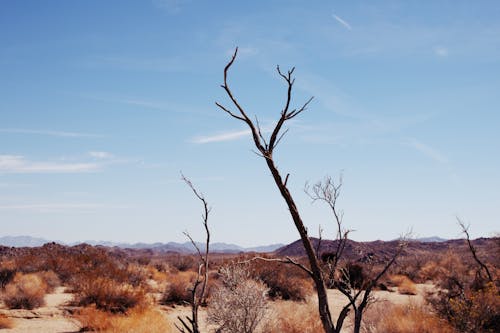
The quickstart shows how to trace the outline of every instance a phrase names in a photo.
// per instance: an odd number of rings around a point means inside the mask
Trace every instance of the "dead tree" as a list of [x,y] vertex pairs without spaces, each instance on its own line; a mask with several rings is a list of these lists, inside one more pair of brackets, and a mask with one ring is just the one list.
[[[359,332],[362,312],[367,307],[369,293],[379,279],[387,270],[390,265],[394,262],[395,258],[388,263],[379,276],[374,279],[368,293],[356,292],[354,296],[348,295],[349,302],[334,323],[328,304],[326,280],[334,279],[333,275],[326,278],[321,266],[318,251],[314,248],[292,195],[287,186],[289,173],[283,178],[275,163],[273,154],[276,148],[288,130],[283,128],[286,122],[294,118],[306,110],[313,97],[308,100],[298,108],[291,108],[292,91],[295,80],[293,76],[294,68],[283,73],[278,65],[277,73],[284,81],[287,87],[287,92],[284,105],[270,135],[266,138],[263,134],[258,119],[252,120],[233,94],[228,83],[228,73],[236,58],[238,51],[237,47],[232,57],[224,69],[224,82],[221,86],[226,93],[236,110],[227,107],[217,102],[218,107],[232,117],[243,122],[249,127],[256,150],[255,153],[264,159],[276,185],[288,208],[294,224],[299,234],[309,263],[309,268],[289,258],[283,259],[263,259],[271,261],[279,261],[295,265],[305,271],[313,280],[317,294],[318,302],[318,309],[323,328],[325,333],[339,333],[346,317],[352,307],[358,316],[359,324],[356,332]],[[346,243],[349,230],[342,230],[341,215],[336,210],[335,205],[339,189],[332,183],[315,185],[310,193],[313,200],[321,200],[327,202],[331,208],[338,227],[338,235],[339,241],[335,258],[331,265],[330,272],[335,272]],[[357,303],[359,296],[363,294],[361,303]]]
[[469,231],[469,226],[465,225],[465,224],[461,219],[457,217],[457,220],[459,225],[466,237],[466,240],[470,251],[475,261],[478,265],[480,268],[478,272],[479,277],[483,278],[482,277],[481,270],[482,270],[486,273],[488,281],[489,282],[493,283],[494,281],[489,269],[479,258],[477,255],[477,252],[470,239]]
[[199,262],[197,276],[190,291],[191,293],[191,301],[189,302],[191,307],[191,316],[186,316],[183,318],[180,316],[177,317],[181,324],[181,326],[175,324],[176,328],[182,333],[200,333],[198,318],[198,313],[199,307],[205,298],[208,280],[208,258],[209,254],[210,234],[208,226],[208,216],[210,212],[210,209],[206,200],[203,194],[197,191],[192,182],[183,175],[181,175],[183,181],[188,185],[195,195],[203,204],[203,211],[202,215],[203,223],[206,234],[206,240],[204,252],[203,254],[188,232],[183,232],[189,239],[196,250],[199,258]]
[[316,288],[318,298],[319,312],[323,327],[326,333],[338,332],[336,325],[332,320],[328,302],[327,293],[322,271],[314,249],[307,232],[294,200],[287,186],[288,174],[283,178],[274,162],[273,155],[275,149],[287,131],[282,129],[285,122],[292,119],[304,111],[312,99],[312,97],[298,109],[291,109],[290,106],[294,81],[293,74],[294,68],[284,73],[277,66],[277,72],[287,85],[287,97],[279,118],[268,140],[264,138],[258,121],[253,122],[239,103],[231,91],[228,84],[227,78],[229,69],[233,64],[236,58],[238,49],[236,49],[232,57],[224,69],[224,81],[222,88],[224,89],[237,111],[233,112],[228,108],[217,102],[217,106],[232,117],[246,123],[250,129],[257,152],[264,159],[281,194],[287,205],[296,228],[297,228],[309,262],[310,268],[306,270],[313,280]]

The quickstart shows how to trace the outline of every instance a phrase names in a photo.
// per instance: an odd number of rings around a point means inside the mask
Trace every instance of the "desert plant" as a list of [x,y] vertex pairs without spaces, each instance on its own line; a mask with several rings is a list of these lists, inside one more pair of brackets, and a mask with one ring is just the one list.
[[3,301],[8,308],[15,309],[31,309],[39,307],[44,304],[44,297],[46,293],[47,286],[43,280],[39,275],[33,273],[25,274],[17,272],[13,279],[5,287],[5,292],[3,296]]
[[363,321],[362,330],[363,333],[412,333],[416,332],[423,333],[433,333],[437,332],[444,333],[453,333],[455,332],[451,326],[434,314],[428,309],[420,305],[409,304],[405,305],[394,305],[383,302],[372,305],[368,310]]
[[389,285],[392,285],[397,287],[398,293],[405,295],[416,295],[417,293],[417,289],[415,283],[408,278],[407,276],[403,275],[394,275],[389,277]]
[[57,274],[52,271],[43,271],[37,273],[47,285],[47,292],[49,292],[49,293],[54,291],[57,286],[58,288],[61,284],[61,282]]
[[384,274],[400,252],[398,250],[395,256],[387,262],[387,266],[371,280],[366,284],[363,291],[352,293],[352,289],[340,291],[348,298],[349,303],[341,312],[335,322],[332,317],[328,301],[326,281],[330,276],[334,275],[338,261],[344,249],[349,231],[342,228],[342,214],[336,210],[336,201],[338,197],[340,185],[336,185],[330,178],[313,186],[311,191],[306,190],[313,201],[324,201],[331,209],[338,228],[338,246],[336,252],[336,258],[331,266],[330,272],[325,275],[322,269],[319,258],[319,248],[314,248],[294,199],[287,185],[289,173],[284,178],[276,165],[274,158],[274,152],[286,132],[283,125],[306,110],[311,101],[312,97],[299,108],[290,108],[293,87],[295,80],[293,76],[294,68],[284,73],[277,67],[278,75],[284,80],[287,90],[285,102],[278,119],[268,138],[265,137],[257,119],[253,121],[235,97],[228,84],[228,72],[237,57],[238,48],[224,68],[224,79],[222,87],[236,110],[235,112],[219,103],[215,103],[219,108],[230,116],[246,124],[250,130],[257,154],[264,159],[278,189],[286,204],[294,224],[298,232],[308,260],[307,266],[295,261],[291,258],[287,258],[282,261],[298,267],[308,274],[315,286],[318,302],[318,309],[322,324],[325,333],[339,333],[350,309],[355,311],[355,323],[354,331],[359,333],[359,327],[363,313],[366,307],[371,291],[380,278]]
[[17,269],[13,261],[2,261],[0,265],[0,289],[4,289],[7,284],[13,279],[17,271]]
[[77,311],[73,317],[80,323],[81,331],[87,331],[109,333],[169,333],[174,332],[174,326],[158,311],[148,307],[140,307],[128,312],[124,314],[111,314],[104,311],[98,310],[94,307],[86,307]]
[[280,333],[284,332],[291,333],[314,333],[321,332],[323,329],[321,321],[317,310],[317,306],[314,302],[304,303],[276,302],[272,312],[265,323],[262,332],[265,333]]
[[217,325],[216,332],[225,333],[254,333],[265,315],[267,307],[267,302],[266,298],[267,288],[262,282],[251,279],[249,274],[244,267],[232,265],[220,268],[221,280],[221,284],[212,294],[208,308],[208,322]]
[[139,287],[133,287],[132,285],[118,282],[109,278],[103,277],[96,277],[90,274],[87,279],[82,280],[75,293],[75,301],[80,306],[94,305],[99,310],[107,311],[113,313],[124,313],[128,310],[146,302],[146,296],[144,290]]
[[181,272],[170,274],[167,279],[167,285],[160,301],[161,303],[166,305],[171,304],[188,304],[191,300],[191,289],[193,284],[196,279],[197,273],[190,271],[184,271],[186,272]]

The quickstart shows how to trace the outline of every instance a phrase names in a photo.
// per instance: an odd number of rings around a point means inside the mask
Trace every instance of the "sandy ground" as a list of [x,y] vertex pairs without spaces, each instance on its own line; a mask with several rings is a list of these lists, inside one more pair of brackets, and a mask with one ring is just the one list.
[[[32,310],[7,310],[4,306],[0,306],[0,313],[12,318],[14,322],[14,328],[1,330],[2,332],[23,333],[78,333],[80,328],[77,322],[70,317],[68,313],[68,303],[72,298],[72,294],[66,293],[64,287],[60,287],[52,294],[46,295],[46,306]],[[427,290],[432,290],[433,285],[417,284],[418,291],[418,295],[413,296],[407,295],[402,295],[396,292],[382,291],[376,291],[372,292],[374,301],[379,302],[386,302],[394,304],[406,304],[411,302],[415,304],[423,302],[423,296]],[[170,307],[166,306],[160,306],[159,308],[171,322],[178,323],[177,316],[185,317],[190,315],[190,308],[183,306]],[[346,304],[346,298],[336,290],[329,290],[329,297],[331,309],[334,316],[340,312],[342,306]],[[201,308],[200,313],[200,328],[205,332],[207,328],[205,311]],[[348,320],[342,332],[351,332]]]
[[0,312],[13,319],[14,325],[13,329],[3,329],[2,332],[23,333],[69,333],[78,332],[80,328],[77,323],[66,315],[65,305],[72,299],[72,294],[65,293],[65,287],[58,287],[53,294],[49,294],[45,296],[46,305],[42,307],[32,310],[7,310],[2,306]]

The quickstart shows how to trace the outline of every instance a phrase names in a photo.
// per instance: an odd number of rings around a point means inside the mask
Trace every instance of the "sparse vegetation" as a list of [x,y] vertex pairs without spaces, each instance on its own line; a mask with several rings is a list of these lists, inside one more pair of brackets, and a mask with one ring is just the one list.
[[315,333],[320,332],[323,330],[321,321],[317,309],[317,305],[315,302],[301,303],[279,302],[275,307],[273,312],[269,315],[268,320],[264,326],[263,333],[280,333],[284,332],[291,333]]
[[7,307],[11,309],[33,309],[42,306],[44,303],[44,298],[47,291],[47,285],[39,275],[33,273],[25,274],[17,272],[13,279],[5,287],[5,291],[3,296],[3,300]]
[[222,333],[251,333],[256,331],[259,325],[264,318],[267,308],[267,287],[261,282],[252,279],[246,269],[241,266],[237,266],[232,265],[220,268],[221,280],[221,284],[212,294],[208,308],[208,322],[217,325],[216,331]]
[[110,314],[107,312],[99,310],[94,307],[86,307],[79,310],[73,317],[81,324],[81,331],[87,331],[109,333],[168,333],[175,332],[175,328],[160,312],[149,307],[141,308],[137,308],[125,314]]

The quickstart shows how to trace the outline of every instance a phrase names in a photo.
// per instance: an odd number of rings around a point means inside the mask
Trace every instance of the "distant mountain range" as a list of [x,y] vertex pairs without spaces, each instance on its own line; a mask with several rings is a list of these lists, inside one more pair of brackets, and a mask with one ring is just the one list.
[[[114,247],[136,249],[150,249],[161,252],[168,252],[191,253],[196,251],[193,245],[189,242],[180,243],[176,242],[160,243],[132,243],[120,243],[105,241],[97,241],[89,240],[81,242],[68,243],[27,236],[7,236],[3,237],[0,237],[0,245],[11,247],[36,247],[44,245],[44,244],[54,242],[65,245],[77,245],[83,243],[95,246],[97,245],[109,247]],[[212,252],[229,253],[252,252],[272,252],[284,246],[284,244],[273,244],[264,246],[250,247],[242,247],[234,244],[220,243],[211,243],[210,248]],[[196,244],[202,251],[205,245],[206,244],[197,242]]]

